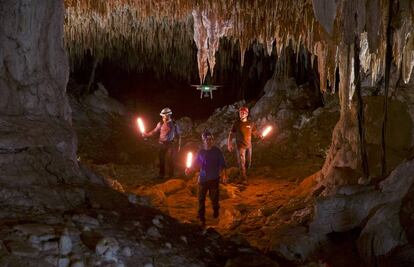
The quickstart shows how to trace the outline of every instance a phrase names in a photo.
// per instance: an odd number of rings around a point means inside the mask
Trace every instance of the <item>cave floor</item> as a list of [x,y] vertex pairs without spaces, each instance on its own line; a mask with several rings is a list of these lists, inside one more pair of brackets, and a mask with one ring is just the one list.
[[[206,219],[207,227],[212,227],[223,235],[230,238],[239,243],[248,243],[264,251],[278,241],[286,229],[301,227],[308,223],[312,213],[310,194],[316,175],[312,175],[320,168],[320,162],[310,161],[278,162],[277,166],[261,166],[252,168],[249,174],[249,181],[248,185],[240,183],[237,176],[237,168],[233,167],[228,169],[229,178],[227,184],[220,184],[220,215],[218,219],[213,218],[210,200],[206,198]],[[146,168],[133,165],[104,164],[92,166],[94,170],[119,182],[123,190],[138,195],[138,203],[155,207],[181,222],[197,224],[197,186],[196,177],[187,177],[180,175],[167,179],[160,180],[155,179],[156,171],[155,166]]]

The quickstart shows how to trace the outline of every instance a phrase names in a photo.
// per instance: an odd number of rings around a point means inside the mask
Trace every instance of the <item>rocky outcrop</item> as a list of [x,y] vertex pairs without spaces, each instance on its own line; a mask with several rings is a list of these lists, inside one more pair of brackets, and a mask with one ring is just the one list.
[[206,129],[212,132],[215,138],[218,145],[223,147],[226,143],[227,137],[232,124],[237,118],[238,114],[238,108],[245,104],[244,100],[231,105],[216,109],[214,113],[210,116],[206,122],[199,124],[196,128],[196,133],[200,134]]
[[104,86],[100,83],[98,83],[98,88],[94,93],[89,95],[84,99],[84,103],[93,111],[96,113],[107,113],[122,116],[126,114],[126,111],[122,104],[121,104],[117,101],[109,97],[108,93]]
[[[312,221],[308,227],[291,227],[275,236],[277,242],[272,242],[271,252],[295,262],[302,262],[311,257],[323,253],[325,258],[330,258],[326,247],[339,245],[332,240],[332,235],[340,233],[344,235],[351,235],[352,230],[356,232],[349,245],[354,246],[362,260],[369,266],[377,266],[380,262],[385,265],[379,266],[411,266],[414,262],[414,251],[408,241],[412,236],[412,228],[409,217],[412,212],[409,203],[412,198],[409,193],[414,183],[414,160],[401,163],[389,176],[376,187],[367,185],[351,185],[341,186],[337,188],[336,194],[316,199],[312,216]],[[345,251],[342,253],[350,253]]]
[[1,1],[0,8],[0,118],[0,169],[2,174],[0,180],[3,191],[1,204],[29,208],[37,207],[41,209],[45,207],[52,208],[67,208],[82,202],[84,195],[81,189],[75,191],[61,187],[60,191],[47,189],[62,184],[82,183],[83,179],[76,158],[76,138],[71,126],[71,111],[65,91],[69,71],[68,60],[63,45],[63,29],[64,7],[61,1],[38,2],[32,1],[7,1]]
[[[317,195],[322,194],[315,204],[314,217],[309,229],[304,236],[318,236],[317,240],[324,240],[328,234],[337,233],[343,233],[360,229],[361,231],[355,239],[359,254],[369,266],[373,266],[393,253],[398,254],[398,250],[407,245],[406,234],[400,219],[402,199],[407,195],[408,190],[413,184],[412,176],[414,161],[406,161],[410,154],[413,145],[412,138],[413,126],[411,101],[412,93],[407,88],[411,85],[399,87],[393,92],[394,96],[388,100],[388,113],[387,130],[385,141],[387,152],[387,177],[381,177],[381,131],[383,116],[383,96],[378,96],[378,92],[374,93],[374,88],[364,88],[363,102],[364,106],[363,112],[365,120],[364,126],[368,166],[370,175],[364,178],[360,150],[360,142],[357,113],[358,109],[357,102],[349,84],[349,66],[343,65],[340,68],[340,118],[333,131],[331,145],[319,179],[319,188],[313,192]],[[346,49],[340,51],[340,57],[349,57]],[[395,256],[391,266],[401,266]],[[316,241],[314,246],[321,246]]]
[[[216,143],[223,148],[226,144],[229,131],[233,122],[238,119],[238,108],[244,105],[251,106],[250,111],[250,119],[254,121],[259,131],[269,125],[273,126],[273,132],[270,138],[272,143],[276,143],[280,146],[284,147],[293,152],[298,149],[290,147],[298,142],[293,140],[301,139],[297,136],[302,134],[304,128],[312,129],[312,131],[319,132],[323,129],[318,129],[320,126],[317,118],[324,118],[327,113],[332,113],[334,118],[333,122],[329,121],[325,121],[329,130],[333,124],[337,119],[337,114],[338,110],[335,104],[335,99],[330,98],[323,108],[321,94],[308,84],[297,85],[294,78],[285,79],[278,76],[275,72],[272,78],[268,80],[264,88],[265,93],[256,103],[246,103],[242,101],[217,109],[207,121],[197,126],[196,131],[200,132],[207,128],[211,130],[215,135]],[[322,150],[327,148],[322,145]],[[321,143],[317,141],[314,143]]]
[[395,248],[407,244],[407,240],[406,235],[400,223],[400,212],[402,199],[406,196],[409,189],[412,185],[414,181],[414,161],[411,160],[400,164],[391,174],[387,179],[380,183],[378,188],[370,186],[347,186],[338,188],[338,193],[333,196],[319,199],[315,207],[315,218],[310,227],[310,232],[318,234],[325,234],[333,232],[344,232],[356,228],[362,229],[357,241],[358,249],[361,256],[372,266],[380,256],[384,256]]
[[225,240],[212,229],[205,231],[195,225],[183,225],[153,209],[130,204],[125,196],[108,188],[96,187],[88,187],[88,200],[94,208],[80,208],[62,213],[55,213],[43,214],[37,217],[30,214],[26,214],[25,220],[1,220],[0,225],[0,266],[150,266],[223,266],[228,262],[234,262],[233,258],[242,257],[251,257],[260,259],[272,266],[277,266],[277,264],[247,246],[238,246]]

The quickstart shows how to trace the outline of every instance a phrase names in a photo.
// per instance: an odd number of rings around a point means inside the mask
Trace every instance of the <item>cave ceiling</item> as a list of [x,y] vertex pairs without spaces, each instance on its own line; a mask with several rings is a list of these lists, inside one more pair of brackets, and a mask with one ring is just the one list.
[[[389,16],[389,0],[186,0],[65,0],[66,11],[65,26],[65,41],[72,64],[79,63],[87,52],[98,60],[113,58],[121,59],[125,67],[140,70],[155,68],[158,73],[173,73],[185,77],[189,75],[189,68],[198,65],[199,81],[203,82],[209,69],[212,74],[216,63],[216,55],[221,37],[232,41],[235,51],[239,51],[241,65],[243,65],[245,51],[254,41],[263,44],[269,54],[275,47],[277,55],[290,43],[296,50],[303,46],[317,59],[322,91],[334,81],[336,68],[342,63],[339,50],[351,47],[359,40],[361,68],[375,80],[383,75],[385,60],[387,23],[390,16],[393,29],[393,60],[404,81],[408,83],[414,64],[414,34],[413,29],[414,1],[408,0],[393,1],[392,15]],[[194,51],[197,47],[197,55],[190,51]],[[235,64],[228,60],[225,64]]]

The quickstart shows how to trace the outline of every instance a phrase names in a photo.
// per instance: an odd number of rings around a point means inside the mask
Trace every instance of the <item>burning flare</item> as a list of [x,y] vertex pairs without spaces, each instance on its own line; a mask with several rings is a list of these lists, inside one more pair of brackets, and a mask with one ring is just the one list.
[[145,131],[145,128],[143,122],[141,118],[137,118],[137,122],[139,129],[141,132],[142,133],[146,132]]
[[186,162],[186,167],[189,168],[190,168],[192,164],[193,156],[192,152],[188,152]]
[[272,130],[272,126],[267,126],[263,132],[262,133],[263,138],[264,137]]

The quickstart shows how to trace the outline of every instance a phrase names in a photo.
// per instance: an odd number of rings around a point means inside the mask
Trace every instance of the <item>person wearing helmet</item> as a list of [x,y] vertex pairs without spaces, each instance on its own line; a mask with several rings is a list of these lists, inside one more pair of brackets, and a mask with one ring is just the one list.
[[198,180],[198,217],[203,227],[205,224],[205,201],[207,192],[209,192],[209,196],[212,203],[213,211],[213,217],[216,218],[219,216],[219,188],[220,176],[223,182],[226,182],[227,177],[226,172],[226,166],[223,154],[217,146],[214,146],[214,138],[210,131],[205,130],[202,134],[203,149],[200,149],[193,162],[192,167],[184,169],[187,176],[195,170],[200,170]]
[[178,153],[181,146],[181,135],[180,130],[178,126],[175,121],[173,121],[171,117],[172,113],[171,109],[167,107],[163,109],[160,113],[162,119],[153,130],[148,133],[143,133],[143,137],[148,137],[153,135],[159,131],[159,139],[158,141],[160,145],[159,150],[159,177],[157,178],[163,179],[165,175],[165,165],[167,165],[168,171],[168,176],[173,178],[174,174],[174,159],[176,155],[177,150],[176,146],[174,142],[176,138],[178,141]]
[[239,119],[234,122],[229,133],[227,143],[228,149],[231,153],[233,150],[233,136],[236,140],[236,153],[240,176],[244,183],[247,183],[247,178],[246,169],[249,169],[251,165],[252,151],[252,147],[251,140],[252,134],[260,138],[260,135],[257,130],[255,124],[248,119],[249,111],[247,107],[239,107]]

